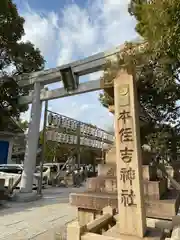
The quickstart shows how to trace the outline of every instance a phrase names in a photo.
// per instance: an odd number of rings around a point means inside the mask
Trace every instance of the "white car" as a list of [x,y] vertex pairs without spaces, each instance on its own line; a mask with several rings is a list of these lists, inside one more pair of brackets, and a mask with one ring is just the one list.
[[[0,178],[6,179],[5,180],[5,187],[8,187],[9,183],[9,179],[13,178],[13,184],[18,180],[23,171],[23,165],[21,164],[1,164],[0,167]],[[38,177],[41,176],[37,173],[34,174],[33,185],[33,189],[37,189],[38,185]],[[16,188],[20,188],[20,183],[19,183]],[[43,181],[43,187],[46,183],[46,181]]]
[[[43,178],[46,183],[47,184],[51,185],[51,170],[53,167],[56,173],[57,175],[58,173],[61,169],[64,164],[62,163],[45,163],[43,166]],[[37,166],[36,169],[35,174],[40,174],[40,166]]]
[[[48,180],[50,179],[50,166],[43,166],[43,182],[44,184],[48,184]],[[41,173],[40,170],[41,172],[40,166],[36,166],[35,173],[33,174],[37,177],[40,177]]]

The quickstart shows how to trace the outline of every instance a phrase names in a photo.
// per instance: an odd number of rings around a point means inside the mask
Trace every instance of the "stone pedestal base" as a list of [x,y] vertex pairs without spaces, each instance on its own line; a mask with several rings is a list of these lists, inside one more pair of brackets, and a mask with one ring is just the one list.
[[20,202],[30,202],[38,200],[42,198],[42,195],[37,194],[36,190],[35,192],[25,193],[20,192],[14,195],[12,199],[13,201]]
[[[84,209],[84,211],[90,211],[96,214],[102,211],[103,207],[110,206],[114,209],[118,209],[117,201],[117,194],[114,194],[85,192],[83,193],[74,193],[70,194],[70,204],[80,209]],[[160,219],[172,219],[172,217],[176,215],[179,208],[180,199],[180,195],[178,191],[174,190],[169,192],[165,198],[166,199],[158,200],[151,200],[145,199],[146,211],[147,218],[148,217]]]
[[118,224],[116,224],[116,225],[107,231],[108,232],[103,233],[104,236],[112,237],[116,239],[117,240],[162,240],[164,236],[163,236],[164,234],[158,229],[151,228],[147,228],[146,236],[142,238],[133,236],[124,235],[119,233],[118,230]]

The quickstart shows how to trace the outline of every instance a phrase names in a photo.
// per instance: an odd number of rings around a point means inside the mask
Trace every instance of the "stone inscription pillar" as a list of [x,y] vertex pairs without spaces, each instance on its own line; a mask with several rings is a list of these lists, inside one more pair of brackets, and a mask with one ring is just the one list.
[[41,88],[40,83],[35,83],[34,86],[33,99],[32,103],[31,116],[30,122],[29,124],[28,137],[26,145],[25,157],[24,162],[24,170],[22,174],[21,184],[20,191],[24,193],[28,193],[32,192],[33,179],[36,163],[37,150],[38,146],[39,134],[39,130],[41,114],[41,110],[40,93]]
[[142,176],[142,166],[141,155],[139,121],[137,102],[136,89],[135,82],[132,75],[128,75],[125,71],[120,71],[114,82],[115,106],[115,120],[116,152],[117,174],[118,200],[119,216],[118,225],[118,229],[120,232],[120,234],[142,237],[144,236],[146,229],[146,221],[144,201],[143,187]]

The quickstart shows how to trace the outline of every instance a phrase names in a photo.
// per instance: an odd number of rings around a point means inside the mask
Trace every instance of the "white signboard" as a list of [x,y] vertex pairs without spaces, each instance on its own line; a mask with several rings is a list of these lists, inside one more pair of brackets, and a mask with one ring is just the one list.
[[[97,137],[98,138],[102,139],[104,141],[108,141],[113,142],[114,140],[114,136],[110,134],[109,134],[102,130],[94,127],[92,127],[89,125],[84,123],[80,123],[77,121],[64,116],[58,115],[60,114],[55,114],[50,112],[48,115],[48,125],[53,127],[60,128],[70,129],[72,131],[76,131],[79,123],[80,125],[80,135]],[[66,137],[62,135],[61,137],[62,139]],[[89,144],[88,142],[87,146]]]
[[[64,144],[70,144],[72,145],[77,144],[77,136],[68,134],[61,133],[49,130],[46,134],[46,139],[52,141],[58,142]],[[110,144],[106,144],[100,141],[91,139],[89,138],[84,137],[80,137],[80,145],[85,146],[91,147],[94,148],[101,148],[106,149],[110,147]]]

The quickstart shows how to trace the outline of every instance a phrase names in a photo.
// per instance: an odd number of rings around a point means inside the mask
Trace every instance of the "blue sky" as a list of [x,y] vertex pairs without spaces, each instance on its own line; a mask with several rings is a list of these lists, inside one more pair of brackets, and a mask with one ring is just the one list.
[[[35,44],[41,51],[46,61],[46,68],[56,67],[62,64],[70,62],[108,49],[121,44],[127,40],[131,40],[137,37],[136,33],[134,29],[135,25],[135,20],[128,14],[127,10],[128,0],[50,0],[13,0],[17,5],[19,13],[25,18],[25,35],[22,40],[25,41],[29,40]],[[113,117],[106,109],[102,107],[98,100],[99,91],[66,98],[55,100],[49,102],[49,109],[77,119],[83,121],[91,123],[106,129],[110,128],[113,124]],[[101,76],[102,73],[95,73],[82,78],[83,81],[94,80]],[[60,82],[49,86],[50,90],[60,86]],[[25,119],[29,119],[29,111],[21,116]]]

